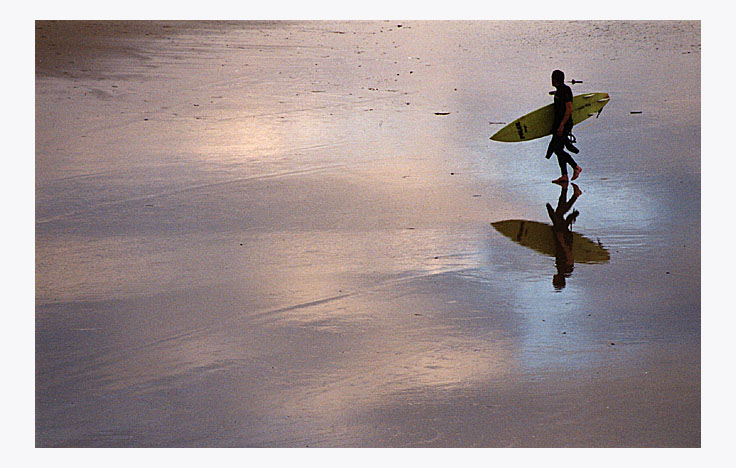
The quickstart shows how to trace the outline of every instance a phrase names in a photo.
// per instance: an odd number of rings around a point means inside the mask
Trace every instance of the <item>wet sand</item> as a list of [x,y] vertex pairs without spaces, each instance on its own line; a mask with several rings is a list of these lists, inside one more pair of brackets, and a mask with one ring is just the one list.
[[[36,446],[46,447],[699,447],[701,442],[700,330],[700,24],[696,22],[386,22],[238,22],[36,23]],[[574,194],[548,182],[559,175],[556,161],[544,159],[547,139],[511,145],[488,140],[503,124],[550,101],[549,73],[557,67],[583,83],[572,85],[574,93],[601,91],[612,95],[603,113],[575,127],[582,167],[573,231],[607,251],[605,260],[579,260],[562,274],[558,259],[501,234],[490,223],[523,220],[552,224],[547,212]],[[560,48],[549,50],[550,36]]]

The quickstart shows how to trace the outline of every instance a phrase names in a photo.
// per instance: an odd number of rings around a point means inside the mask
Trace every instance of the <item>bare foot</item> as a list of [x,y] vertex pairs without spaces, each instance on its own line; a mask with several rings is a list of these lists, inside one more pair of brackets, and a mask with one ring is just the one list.
[[582,171],[582,169],[580,166],[576,166],[573,173],[572,180],[573,180],[577,179],[579,175]]

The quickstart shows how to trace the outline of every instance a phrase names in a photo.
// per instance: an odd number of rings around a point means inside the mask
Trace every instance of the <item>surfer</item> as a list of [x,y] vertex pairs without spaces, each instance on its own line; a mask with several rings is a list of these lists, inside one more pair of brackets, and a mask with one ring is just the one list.
[[552,85],[557,89],[554,93],[554,119],[552,129],[552,138],[548,148],[546,157],[549,158],[552,153],[556,153],[562,176],[552,182],[563,184],[568,182],[567,163],[573,168],[572,180],[577,179],[582,169],[573,159],[571,155],[565,151],[566,145],[572,151],[577,152],[575,148],[569,143],[570,133],[573,126],[572,117],[572,101],[573,97],[571,88],[564,84],[564,73],[560,70],[554,70],[551,77]]
[[556,290],[560,290],[564,288],[566,283],[566,278],[570,276],[574,267],[573,242],[573,234],[570,228],[577,218],[579,214],[579,210],[575,210],[565,218],[565,215],[572,207],[582,193],[578,186],[573,183],[573,196],[567,201],[567,184],[562,185],[561,191],[556,210],[548,202],[546,206],[548,214],[553,224],[552,229],[555,245],[555,264],[557,269],[557,273],[553,278],[553,284]]

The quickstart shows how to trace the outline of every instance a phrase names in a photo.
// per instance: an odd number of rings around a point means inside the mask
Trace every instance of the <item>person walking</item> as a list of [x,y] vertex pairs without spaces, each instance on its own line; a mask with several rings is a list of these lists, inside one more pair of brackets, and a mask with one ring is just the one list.
[[552,84],[556,89],[554,96],[554,122],[551,130],[552,136],[547,152],[546,158],[550,158],[552,153],[556,154],[561,172],[561,176],[552,182],[560,184],[565,184],[569,181],[568,177],[567,168],[568,163],[573,169],[572,181],[577,179],[582,169],[574,160],[570,154],[565,151],[566,146],[572,150],[574,147],[569,143],[570,133],[573,127],[572,116],[572,91],[570,87],[564,84],[564,73],[560,70],[554,70],[551,77]]

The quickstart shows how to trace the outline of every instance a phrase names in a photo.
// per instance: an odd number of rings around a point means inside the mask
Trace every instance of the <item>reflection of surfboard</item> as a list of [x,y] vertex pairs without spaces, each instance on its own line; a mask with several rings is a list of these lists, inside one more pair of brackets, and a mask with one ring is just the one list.
[[[551,134],[554,117],[554,104],[549,104],[517,119],[504,127],[489,139],[504,142],[516,142],[537,139]],[[608,93],[587,93],[574,96],[572,103],[572,116],[573,124],[576,125],[588,118],[599,113],[610,100]]]
[[[534,221],[520,220],[506,220],[490,224],[500,233],[521,245],[548,256],[555,257],[556,247],[552,225]],[[578,263],[604,263],[609,261],[611,255],[603,246],[573,231],[573,242],[572,249],[574,261]]]

